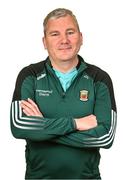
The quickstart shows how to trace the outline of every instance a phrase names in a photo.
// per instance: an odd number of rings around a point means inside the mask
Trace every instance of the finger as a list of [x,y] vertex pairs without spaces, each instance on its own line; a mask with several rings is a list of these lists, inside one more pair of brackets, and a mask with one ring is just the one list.
[[42,115],[42,114],[37,105],[32,99],[28,98],[28,102],[30,102],[32,106],[36,108],[35,110],[37,110],[37,113],[41,115]]
[[29,108],[31,110],[35,112],[35,108],[30,102],[23,100],[21,102],[21,107],[25,109],[25,108]]
[[31,116],[31,114],[24,109],[23,110],[24,114],[28,116]]
[[22,105],[29,107],[31,110],[32,108],[32,107],[31,103],[27,102],[29,101],[23,100],[21,102],[21,106],[24,106]]
[[36,113],[26,106],[24,105],[22,105],[23,112],[28,116],[36,116],[43,117],[43,115],[39,112],[40,113],[36,112]]
[[[43,117],[42,113],[39,111],[38,107],[37,107],[33,105],[32,106],[32,101],[31,99],[31,103],[27,101],[23,100],[21,102],[21,108],[23,109],[23,113],[25,110],[26,114],[26,115],[35,116],[39,116]],[[34,101],[33,104],[35,104]]]
[[28,113],[31,115],[37,115],[37,111],[35,107],[29,102],[28,101],[22,100],[21,102],[21,106],[26,112],[27,110],[27,114]]
[[24,113],[28,116],[30,116],[34,115],[34,113],[31,109],[24,105],[22,105],[22,109]]
[[38,106],[37,105],[32,99],[28,98],[28,102],[37,109],[38,109]]

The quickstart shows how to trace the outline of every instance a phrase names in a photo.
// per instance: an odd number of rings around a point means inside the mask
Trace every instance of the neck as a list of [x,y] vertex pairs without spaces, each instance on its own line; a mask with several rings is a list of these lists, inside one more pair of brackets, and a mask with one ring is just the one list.
[[53,68],[63,73],[65,73],[69,71],[75,67],[77,66],[78,62],[78,57],[76,57],[76,58],[68,60],[57,61],[56,59],[56,61],[51,58],[50,58],[52,66],[53,66]]

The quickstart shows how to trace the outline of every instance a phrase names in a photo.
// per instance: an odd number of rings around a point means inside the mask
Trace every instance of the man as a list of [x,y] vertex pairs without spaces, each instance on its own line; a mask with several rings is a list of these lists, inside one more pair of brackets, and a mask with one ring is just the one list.
[[99,169],[100,156],[99,149],[111,147],[114,139],[116,124],[116,107],[112,83],[108,74],[96,66],[86,63],[78,53],[83,41],[82,34],[80,31],[76,18],[70,10],[58,8],[48,14],[44,21],[44,31],[43,44],[49,55],[46,60],[35,64],[32,64],[22,70],[18,76],[11,106],[11,128],[13,135],[17,138],[25,139],[27,143],[26,148],[26,161],[27,165],[25,178],[28,179],[101,179]]

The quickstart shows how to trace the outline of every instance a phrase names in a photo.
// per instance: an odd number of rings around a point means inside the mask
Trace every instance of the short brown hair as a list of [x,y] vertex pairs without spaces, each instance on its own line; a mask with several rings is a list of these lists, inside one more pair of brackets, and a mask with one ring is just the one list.
[[68,15],[72,16],[75,21],[76,24],[79,31],[80,31],[79,25],[77,20],[76,17],[71,10],[63,8],[58,8],[54,10],[49,13],[45,18],[43,24],[44,30],[44,34],[46,34],[46,26],[49,19],[56,19],[62,17],[64,17]]

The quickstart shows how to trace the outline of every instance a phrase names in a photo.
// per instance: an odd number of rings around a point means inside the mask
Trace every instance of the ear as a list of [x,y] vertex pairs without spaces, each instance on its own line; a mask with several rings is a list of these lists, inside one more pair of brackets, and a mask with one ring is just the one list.
[[47,49],[46,40],[44,36],[42,39],[43,44],[45,49]]
[[81,32],[80,33],[80,45],[83,45],[83,36]]

